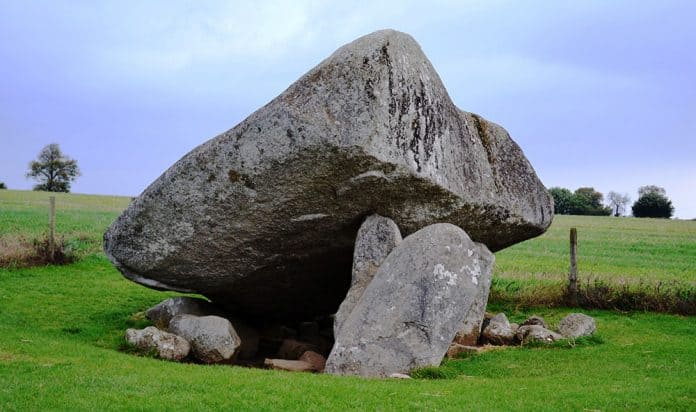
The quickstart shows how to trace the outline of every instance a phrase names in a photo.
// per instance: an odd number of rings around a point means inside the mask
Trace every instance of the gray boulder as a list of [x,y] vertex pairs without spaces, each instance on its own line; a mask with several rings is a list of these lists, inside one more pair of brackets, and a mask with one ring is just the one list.
[[207,301],[203,299],[190,297],[185,297],[181,296],[167,299],[146,311],[146,318],[150,320],[154,325],[161,329],[167,329],[172,318],[179,315],[186,314],[198,316],[203,316],[216,314],[215,307]]
[[355,234],[363,217],[373,213],[392,218],[405,235],[436,222],[449,222],[465,229],[472,239],[495,251],[543,233],[552,221],[552,199],[519,147],[502,127],[456,107],[430,62],[411,36],[390,29],[369,34],[343,46],[279,95],[232,129],[200,145],[169,168],[128,206],[104,234],[104,250],[113,263],[127,278],[151,288],[201,293],[216,303],[255,316],[308,319],[317,314],[335,313],[348,290]]
[[535,341],[547,343],[551,343],[564,338],[563,336],[540,325],[527,325],[525,326],[520,326],[516,334],[517,338],[522,344],[526,344],[532,341]]
[[482,336],[490,343],[496,345],[510,345],[515,343],[516,336],[514,331],[505,314],[502,312],[491,318],[488,324],[482,332]]
[[169,326],[169,332],[180,336],[187,340],[191,345],[192,352],[195,358],[204,363],[225,363],[234,360],[241,344],[241,341],[229,320],[216,316],[208,316],[178,315],[171,320]]
[[149,326],[141,330],[133,329],[126,329],[125,338],[128,343],[144,351],[154,351],[157,357],[164,359],[179,361],[187,357],[191,349],[189,343],[183,338],[174,334],[162,331],[153,326]]
[[528,318],[519,325],[521,326],[538,325],[544,327],[544,328],[548,328],[548,327],[543,317],[537,316],[538,315],[533,315]]
[[559,333],[568,338],[577,338],[592,335],[596,330],[595,319],[582,313],[572,313],[563,318],[559,323],[558,328]]
[[213,315],[223,317],[231,322],[235,331],[241,340],[238,356],[241,359],[251,359],[257,354],[260,338],[258,332],[246,323],[234,317],[227,314],[220,308],[203,299],[183,296],[167,299],[146,311],[146,317],[151,321],[159,328],[164,330],[168,329],[170,321],[176,316],[185,314],[197,316],[206,316]]
[[393,373],[407,373],[413,368],[431,365],[439,365],[455,335],[474,301],[479,290],[478,283],[490,281],[490,273],[495,257],[484,245],[473,242],[463,230],[451,224],[434,224],[409,236],[387,256],[336,337],[336,341],[328,359],[325,372],[335,374],[385,377]]
[[379,267],[390,252],[403,240],[398,228],[392,220],[378,215],[369,215],[358,230],[353,257],[351,286],[346,296],[335,315],[334,326],[334,335],[337,335],[344,321],[350,314]]

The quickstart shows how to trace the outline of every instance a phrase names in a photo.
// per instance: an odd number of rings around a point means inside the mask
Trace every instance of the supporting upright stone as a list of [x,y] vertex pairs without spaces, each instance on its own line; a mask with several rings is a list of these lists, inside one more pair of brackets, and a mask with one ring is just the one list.
[[334,327],[334,335],[338,335],[339,330],[352,311],[381,264],[390,252],[401,243],[402,237],[398,227],[391,219],[374,214],[367,217],[359,229],[355,243],[353,258],[351,287],[335,316]]
[[462,322],[479,294],[480,285],[489,284],[494,257],[485,245],[474,243],[463,230],[451,224],[435,224],[420,230],[408,237],[388,255],[339,331],[334,347],[327,361],[326,372],[334,374],[384,377],[396,373],[407,373],[413,368],[431,365],[439,365]]

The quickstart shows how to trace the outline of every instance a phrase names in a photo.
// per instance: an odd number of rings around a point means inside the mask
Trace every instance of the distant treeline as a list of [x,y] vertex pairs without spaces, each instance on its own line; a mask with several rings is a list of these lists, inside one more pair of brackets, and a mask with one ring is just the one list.
[[[604,195],[592,187],[582,187],[572,192],[568,189],[559,187],[553,187],[548,190],[553,197],[555,212],[557,214],[570,215],[619,216],[623,215],[630,200],[629,195],[610,191],[607,197],[607,205],[604,204]],[[665,189],[656,185],[641,186],[638,191],[639,196],[632,206],[631,210],[634,217],[641,217],[669,218],[675,213],[671,201],[667,198]]]

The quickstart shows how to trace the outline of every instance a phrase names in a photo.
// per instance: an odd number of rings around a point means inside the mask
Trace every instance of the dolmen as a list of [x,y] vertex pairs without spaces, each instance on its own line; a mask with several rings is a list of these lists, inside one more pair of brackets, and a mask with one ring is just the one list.
[[495,251],[544,233],[553,219],[552,199],[519,147],[502,127],[454,105],[433,66],[413,38],[399,31],[383,30],[362,37],[337,50],[269,103],[230,130],[198,146],[163,173],[113,223],[104,235],[104,250],[111,261],[126,278],[150,288],[198,294],[251,326],[296,323],[334,315],[333,343],[324,371],[340,375],[385,376],[440,362],[452,341],[465,345],[478,340],[490,286]]

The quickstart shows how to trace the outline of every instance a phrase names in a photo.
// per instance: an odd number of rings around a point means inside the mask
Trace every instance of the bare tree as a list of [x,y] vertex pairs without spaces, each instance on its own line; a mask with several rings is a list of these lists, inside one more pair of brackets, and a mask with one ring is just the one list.
[[56,192],[69,192],[71,183],[80,173],[76,160],[63,155],[58,144],[53,143],[48,145],[42,149],[38,156],[37,160],[30,162],[27,177],[37,180],[40,183],[34,186],[34,190],[38,190]]
[[619,216],[623,214],[630,199],[629,194],[621,194],[617,192],[611,191],[607,194],[607,199],[611,208],[612,208],[614,216]]

